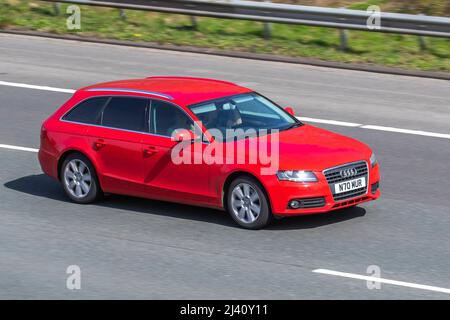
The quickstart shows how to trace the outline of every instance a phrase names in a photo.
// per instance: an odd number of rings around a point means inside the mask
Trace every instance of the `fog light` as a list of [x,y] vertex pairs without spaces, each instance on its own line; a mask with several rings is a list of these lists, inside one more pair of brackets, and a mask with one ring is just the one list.
[[291,201],[290,201],[289,205],[292,209],[296,209],[300,208],[301,204],[301,202],[297,200],[293,200]]
[[371,185],[371,193],[374,194],[376,193],[379,188],[379,182],[377,182]]

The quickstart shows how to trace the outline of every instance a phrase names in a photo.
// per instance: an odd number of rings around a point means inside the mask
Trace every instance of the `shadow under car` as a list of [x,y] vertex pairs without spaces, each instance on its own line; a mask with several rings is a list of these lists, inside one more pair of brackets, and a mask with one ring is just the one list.
[[[156,215],[164,215],[181,219],[192,220],[239,228],[233,221],[224,211],[194,206],[140,198],[118,195],[108,195],[102,200],[92,205]],[[276,219],[273,224],[268,227],[267,230],[308,229],[315,228],[348,220],[364,216],[366,211],[363,207],[351,207],[327,213],[311,215],[298,216],[280,219]],[[4,184],[6,188],[30,195],[64,202],[70,202],[59,183],[53,179],[43,174],[39,174],[22,177],[8,182]]]

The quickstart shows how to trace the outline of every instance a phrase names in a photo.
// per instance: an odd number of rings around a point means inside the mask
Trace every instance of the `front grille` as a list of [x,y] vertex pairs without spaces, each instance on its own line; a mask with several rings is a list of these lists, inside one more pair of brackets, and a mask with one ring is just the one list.
[[[366,162],[362,161],[363,162],[359,162],[352,164],[345,165],[325,170],[325,175],[329,184],[332,183],[336,183],[343,182],[348,180],[357,179],[355,178],[366,176],[368,171]],[[358,173],[354,176],[350,178],[351,179],[341,177],[340,172],[342,170],[348,169],[352,169],[352,168],[356,169]]]
[[[336,167],[324,170],[324,174],[326,178],[332,193],[334,201],[341,201],[358,197],[365,195],[367,193],[368,177],[368,167],[367,162],[363,161],[358,161],[360,162],[351,163]],[[335,195],[334,185],[338,183],[344,182],[356,179],[362,177],[366,177],[366,186],[364,187],[341,193]],[[341,177],[341,171],[347,169],[356,169],[356,174],[350,177]]]

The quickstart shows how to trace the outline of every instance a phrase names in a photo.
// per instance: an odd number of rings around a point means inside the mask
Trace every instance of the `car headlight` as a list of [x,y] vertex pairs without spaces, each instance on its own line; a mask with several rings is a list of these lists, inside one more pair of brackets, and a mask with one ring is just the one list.
[[316,176],[313,172],[309,171],[289,170],[285,170],[287,171],[279,171],[277,172],[277,176],[280,181],[285,181],[304,182],[317,182],[318,180]]
[[377,164],[377,160],[375,155],[373,152],[370,158],[370,162],[372,167],[373,167]]

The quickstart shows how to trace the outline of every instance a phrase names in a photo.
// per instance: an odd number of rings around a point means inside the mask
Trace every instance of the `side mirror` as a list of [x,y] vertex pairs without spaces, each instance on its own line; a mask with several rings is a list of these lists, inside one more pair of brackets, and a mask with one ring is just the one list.
[[291,107],[286,107],[284,110],[290,114],[290,115],[295,116],[295,113],[293,108]]
[[188,141],[195,141],[199,140],[199,136],[192,131],[187,129],[178,129],[177,131],[176,129],[172,135],[172,140],[177,142]]

